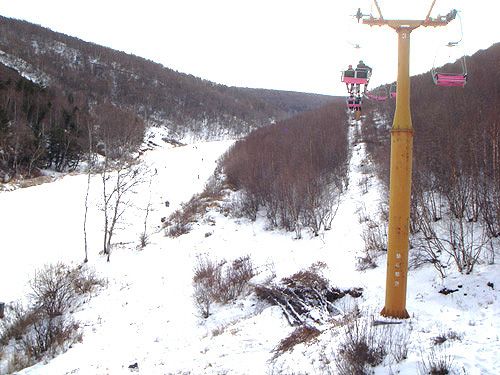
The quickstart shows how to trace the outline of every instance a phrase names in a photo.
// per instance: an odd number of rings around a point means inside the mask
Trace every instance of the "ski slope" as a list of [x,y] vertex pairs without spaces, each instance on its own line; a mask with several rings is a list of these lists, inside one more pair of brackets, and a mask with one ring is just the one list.
[[[322,374],[335,367],[330,362],[343,333],[335,324],[325,325],[320,336],[309,345],[299,344],[291,351],[273,359],[276,346],[293,331],[279,309],[260,302],[252,294],[228,306],[217,307],[208,319],[198,318],[192,299],[193,269],[199,256],[231,260],[246,255],[250,256],[259,273],[253,281],[257,283],[274,274],[278,280],[320,261],[326,263],[325,276],[339,288],[362,287],[364,291],[362,299],[342,301],[338,307],[346,311],[358,303],[361,310],[377,319],[384,302],[385,288],[385,257],[377,258],[377,268],[361,272],[356,271],[356,257],[361,255],[364,246],[359,215],[376,213],[383,196],[375,176],[369,179],[368,192],[363,193],[362,184],[365,157],[364,144],[353,144],[349,172],[349,188],[343,197],[331,229],[315,238],[304,232],[304,239],[294,240],[294,234],[270,229],[262,216],[255,222],[227,217],[213,209],[206,214],[211,220],[201,220],[190,233],[177,238],[167,238],[160,228],[160,219],[167,216],[201,190],[216,166],[215,162],[231,145],[232,141],[197,143],[175,148],[162,142],[160,133],[151,135],[159,146],[142,156],[149,169],[145,183],[138,187],[125,218],[116,235],[120,245],[114,248],[109,263],[100,253],[102,240],[101,183],[99,176],[92,177],[88,223],[89,262],[109,283],[108,287],[76,311],[74,318],[81,322],[84,340],[57,357],[19,372],[24,375],[109,374]],[[497,374],[500,367],[500,339],[499,265],[479,265],[472,276],[452,274],[442,281],[431,266],[409,273],[407,305],[411,318],[398,326],[410,333],[407,359],[400,363],[385,363],[374,369],[376,374],[416,374],[423,355],[430,350],[432,338],[450,331],[458,332],[464,338],[446,344],[445,355],[450,355],[459,372],[463,367],[467,374]],[[69,175],[47,184],[8,192],[0,192],[2,261],[0,276],[0,300],[8,303],[22,297],[29,290],[27,282],[43,264],[60,261],[77,264],[84,259],[83,230],[84,203],[87,180],[85,175]],[[142,249],[138,247],[148,201],[152,209],[148,218],[149,245]],[[443,287],[453,288],[461,284],[460,292],[445,296],[437,292]],[[351,132],[362,123],[358,122],[351,127]],[[1,361],[0,374],[6,364]],[[496,288],[487,287],[490,281]]]

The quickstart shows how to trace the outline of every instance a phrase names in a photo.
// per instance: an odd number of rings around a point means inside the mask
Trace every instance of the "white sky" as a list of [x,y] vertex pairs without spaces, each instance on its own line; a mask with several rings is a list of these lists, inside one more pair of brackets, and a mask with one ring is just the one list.
[[[149,59],[173,69],[226,85],[309,92],[333,95],[344,95],[345,87],[340,81],[340,70],[362,59],[373,68],[372,86],[395,81],[397,65],[397,34],[390,28],[359,25],[351,17],[360,6],[364,14],[377,13],[372,1],[299,0],[145,0],[139,1],[119,0],[89,0],[76,2],[64,0],[17,0],[0,3],[0,15],[21,19],[88,41]],[[500,29],[494,19],[500,12],[500,0],[438,0],[431,15],[444,14],[454,8],[460,10],[463,25],[465,53],[471,54],[500,40]],[[460,39],[460,26],[458,18],[446,27],[419,29],[412,32],[410,72],[413,76],[431,69],[438,46]],[[385,19],[424,19],[433,0],[378,0]],[[457,47],[449,59],[454,60],[461,53]],[[357,42],[363,47],[357,51],[351,46]]]

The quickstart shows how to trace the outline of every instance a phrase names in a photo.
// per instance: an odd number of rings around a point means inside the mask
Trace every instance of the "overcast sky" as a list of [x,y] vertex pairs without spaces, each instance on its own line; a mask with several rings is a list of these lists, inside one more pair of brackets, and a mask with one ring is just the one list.
[[[25,20],[91,42],[146,58],[178,71],[187,73],[225,85],[309,92],[333,95],[344,95],[345,87],[340,81],[340,70],[362,59],[373,68],[372,84],[376,85],[396,80],[397,60],[397,33],[388,27],[371,27],[359,24],[351,17],[360,6],[364,14],[378,15],[372,1],[304,0],[138,0],[91,0],[79,1],[57,0],[13,0],[0,3],[0,15]],[[411,33],[411,75],[422,73],[431,69],[437,50],[439,63],[454,59],[464,53],[471,54],[500,40],[500,28],[496,19],[500,13],[500,0],[437,0],[431,16],[448,13],[453,7],[460,11],[464,31],[463,46],[452,50],[438,47],[461,38],[459,19],[445,27],[433,28],[419,28]],[[378,0],[385,19],[424,19],[433,0]],[[360,44],[362,48],[354,49],[353,44]]]

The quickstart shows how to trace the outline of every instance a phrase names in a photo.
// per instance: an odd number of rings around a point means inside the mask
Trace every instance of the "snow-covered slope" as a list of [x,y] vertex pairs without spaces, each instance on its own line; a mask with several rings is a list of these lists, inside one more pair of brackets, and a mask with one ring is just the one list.
[[[230,141],[192,144],[175,148],[165,145],[145,153],[143,158],[150,167],[150,178],[138,191],[117,239],[122,244],[114,249],[109,263],[100,255],[102,219],[99,209],[101,187],[99,177],[93,178],[91,187],[92,207],[89,220],[89,261],[109,282],[110,286],[75,312],[75,318],[82,323],[83,341],[49,362],[38,364],[19,373],[33,375],[96,374],[254,374],[335,374],[334,353],[344,331],[333,321],[320,326],[322,333],[310,343],[298,345],[292,350],[274,358],[277,345],[293,331],[278,307],[265,304],[251,295],[231,305],[215,308],[208,320],[198,317],[192,299],[193,269],[199,256],[230,260],[249,254],[259,273],[255,282],[274,274],[278,280],[320,261],[327,265],[323,274],[339,288],[362,287],[364,291],[361,299],[341,301],[338,307],[347,312],[356,302],[364,313],[377,319],[384,302],[385,278],[385,258],[377,258],[377,268],[361,272],[356,271],[356,259],[364,248],[359,213],[375,214],[382,197],[376,180],[370,178],[368,192],[364,193],[362,161],[365,157],[364,144],[353,144],[349,175],[349,189],[343,197],[331,229],[317,237],[304,236],[303,240],[295,240],[292,233],[268,230],[264,217],[254,222],[227,217],[213,209],[207,214],[210,220],[201,220],[190,233],[177,238],[167,238],[159,228],[160,218],[167,216],[200,190],[215,168],[215,160],[231,145]],[[408,359],[398,364],[386,362],[375,369],[376,374],[398,373],[407,375],[417,373],[422,357],[426,359],[434,337],[453,331],[463,338],[446,343],[446,353],[459,371],[463,366],[468,374],[496,374],[500,365],[500,306],[497,289],[500,284],[499,265],[480,265],[472,276],[452,275],[442,281],[431,266],[409,273],[407,305],[411,318],[397,326],[408,335]],[[86,176],[65,176],[53,183],[0,194],[2,241],[2,264],[0,298],[8,302],[20,297],[27,291],[26,282],[42,264],[55,261],[78,262],[83,259],[83,216]],[[144,225],[145,208],[150,200],[153,207],[149,219],[150,244],[139,251],[137,244]],[[437,292],[444,286],[454,289],[461,285],[459,292],[445,296]],[[354,123],[351,132],[362,123]],[[486,285],[493,282],[494,289]]]

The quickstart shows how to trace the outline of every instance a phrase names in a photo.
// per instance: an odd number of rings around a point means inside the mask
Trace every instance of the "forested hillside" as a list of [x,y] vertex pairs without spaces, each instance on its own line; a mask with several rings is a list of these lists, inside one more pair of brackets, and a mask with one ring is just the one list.
[[264,207],[271,225],[295,232],[300,239],[302,228],[309,228],[316,234],[323,229],[329,229],[333,218],[338,200],[346,185],[349,150],[347,117],[343,102],[339,101],[318,109],[312,110],[253,132],[243,140],[237,142],[224,157],[222,164],[229,184],[243,193],[239,208],[242,214],[255,220],[258,210]]
[[[132,125],[138,133],[126,138],[132,148],[136,146],[145,125],[166,126],[173,138],[192,137],[202,139],[214,139],[224,137],[239,137],[259,127],[329,102],[333,98],[319,95],[228,87],[174,71],[151,61],[90,43],[23,21],[0,17],[0,107],[2,126],[0,133],[1,151],[0,180],[19,172],[30,174],[38,167],[50,167],[60,170],[78,163],[82,151],[88,148],[90,134],[96,147],[103,148],[103,128],[107,127],[106,138],[113,132],[118,135],[124,133],[112,129],[124,121]],[[114,124],[104,124],[106,120]]]
[[[479,51],[467,59],[468,81],[465,87],[440,87],[434,85],[430,73],[420,75],[411,78],[411,104],[414,132],[414,149],[411,229],[414,236],[414,245],[424,250],[426,260],[431,262],[444,273],[447,265],[439,262],[439,252],[449,250],[459,269],[469,273],[491,245],[491,239],[500,236],[500,109],[500,44],[495,44],[488,49]],[[388,186],[390,145],[388,128],[382,121],[371,121],[363,130],[363,136],[372,159],[377,163],[379,174]],[[384,118],[391,124],[395,108],[395,100],[382,103],[367,102],[366,108],[374,119]],[[442,219],[450,217],[451,221],[443,228]],[[451,64],[443,68],[454,70]],[[462,69],[456,64],[455,71]]]
[[81,92],[71,93],[56,85],[47,88],[20,76],[15,70],[0,64],[0,181],[5,182],[15,175],[19,177],[30,177],[36,175],[39,168],[52,168],[58,171],[68,170],[78,165],[90,147],[94,150],[111,157],[115,157],[136,149],[142,143],[145,125],[143,120],[130,109],[118,106],[108,101],[93,103]]

